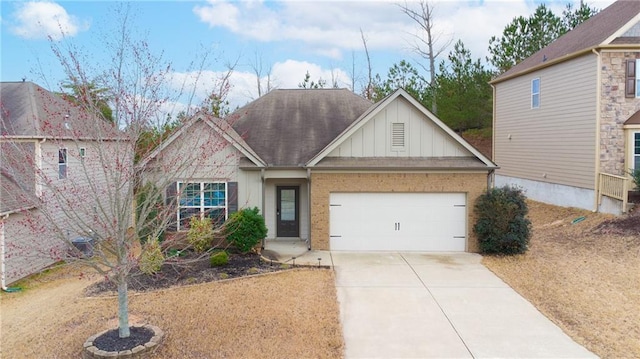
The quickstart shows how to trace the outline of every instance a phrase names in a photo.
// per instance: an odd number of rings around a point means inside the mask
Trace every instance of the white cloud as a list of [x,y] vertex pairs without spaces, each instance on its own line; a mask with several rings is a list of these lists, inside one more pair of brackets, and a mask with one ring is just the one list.
[[88,29],[88,23],[80,20],[74,16],[68,14],[66,10],[60,5],[54,2],[47,1],[39,2],[31,1],[17,5],[17,9],[14,14],[15,25],[11,26],[12,32],[21,37],[28,39],[45,39],[50,36],[53,40],[59,40],[65,36],[74,36],[80,31]]
[[206,6],[195,6],[193,10],[199,20],[213,27],[221,27],[246,38],[263,42],[288,41],[296,41],[307,45],[310,51],[336,59],[342,58],[341,50],[360,50],[362,46],[360,28],[364,31],[368,39],[369,49],[398,49],[398,33],[404,31],[408,31],[412,28],[405,20],[403,16],[391,2],[378,1],[370,2],[337,2],[299,1],[271,3],[255,2],[238,2],[211,0]]
[[[169,87],[175,91],[181,91],[185,93],[180,98],[180,102],[169,102],[163,106],[163,113],[170,113],[175,114],[188,108],[200,105],[205,98],[212,92],[220,88],[221,80],[227,73],[223,71],[216,71],[206,70],[198,72],[175,72],[170,75]],[[272,66],[270,77],[271,88],[298,88],[298,84],[302,82],[308,70],[312,81],[317,82],[321,79],[326,81],[326,87],[332,87],[332,78],[336,81],[339,87],[344,88],[349,87],[350,80],[348,74],[339,68],[328,69],[316,64],[304,61],[288,60],[276,63]],[[258,98],[257,82],[256,75],[251,72],[237,70],[232,72],[229,81],[231,87],[227,96],[232,110]],[[262,76],[261,81],[263,89],[266,92],[267,76]]]
[[[360,28],[364,33],[369,51],[384,50],[398,53],[398,60],[408,57],[408,51],[416,40],[413,36],[418,30],[418,26],[395,5],[403,1],[298,1],[268,2],[258,1],[238,2],[230,0],[210,0],[207,5],[195,6],[193,10],[199,20],[213,27],[220,27],[247,39],[265,42],[288,42],[304,51],[336,60],[344,58],[344,52],[363,50]],[[504,28],[514,17],[532,15],[538,3],[531,0],[473,0],[467,1],[441,0],[432,2],[435,6],[435,25],[434,32],[441,35],[441,45],[450,39],[454,42],[461,38],[474,57],[484,59],[487,55],[490,36],[500,36]],[[556,14],[561,14],[567,1],[550,1],[548,5]],[[615,0],[593,0],[588,3],[602,9]],[[452,47],[448,47],[439,59],[444,59]],[[569,0],[576,6],[580,0]],[[418,5],[414,2],[408,1],[409,6]]]

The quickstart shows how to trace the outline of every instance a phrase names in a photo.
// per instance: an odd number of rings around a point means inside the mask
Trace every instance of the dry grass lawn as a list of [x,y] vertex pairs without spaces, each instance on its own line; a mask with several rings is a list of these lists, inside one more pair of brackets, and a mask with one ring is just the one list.
[[[131,322],[156,324],[166,332],[165,341],[152,358],[340,358],[344,348],[332,270],[298,269],[253,277],[221,282],[217,282],[131,295],[130,300]],[[28,281],[24,292],[1,295],[0,358],[80,358],[82,345],[87,337],[105,329],[115,327],[117,302],[113,297],[86,298],[82,290],[93,281],[69,276],[69,267]]]
[[[640,232],[623,235],[595,229],[603,222],[613,218],[609,216],[575,209],[562,208],[529,201],[530,217],[534,226],[528,254],[511,257],[485,257],[483,263],[527,299],[575,340],[603,358],[640,358]],[[571,224],[572,220],[582,216],[587,218],[582,222]],[[636,214],[631,220],[637,220],[640,228],[640,215]]]

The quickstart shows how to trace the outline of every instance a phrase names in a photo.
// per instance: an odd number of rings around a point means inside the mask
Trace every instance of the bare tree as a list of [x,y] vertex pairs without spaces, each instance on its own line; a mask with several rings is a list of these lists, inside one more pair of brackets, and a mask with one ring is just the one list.
[[371,60],[370,57],[367,44],[367,40],[362,29],[360,28],[361,37],[365,51],[366,58],[367,62],[367,83],[365,87],[364,94],[365,98],[372,100],[375,92],[373,80]]
[[[39,103],[35,135],[25,136],[14,124],[21,113],[12,110],[9,104],[2,103],[2,127],[0,132],[2,181],[2,200],[25,204],[11,215],[18,216],[8,248],[12,257],[27,261],[46,256],[52,261],[64,260],[87,265],[117,285],[119,335],[122,339],[130,335],[128,315],[128,280],[132,269],[136,267],[145,253],[145,247],[140,247],[139,234],[145,233],[149,240],[157,239],[176,219],[176,198],[166,195],[166,188],[177,192],[176,179],[188,181],[199,171],[206,171],[208,177],[225,177],[217,172],[224,170],[226,161],[236,161],[232,151],[224,151],[228,145],[219,134],[230,130],[229,124],[212,116],[209,112],[190,113],[192,106],[187,102],[184,116],[191,119],[186,123],[198,137],[188,143],[172,142],[173,148],[158,159],[135,162],[137,148],[153,124],[166,122],[172,118],[162,111],[169,104],[191,98],[187,92],[173,90],[171,65],[153,53],[145,41],[134,39],[129,20],[129,8],[123,7],[119,13],[118,27],[103,44],[112,61],[97,65],[87,62],[92,59],[72,44],[52,42],[52,48],[73,87],[78,88],[91,84],[103,90],[113,111],[113,122],[105,121],[89,97],[79,97],[74,104],[34,84],[27,83]],[[76,247],[78,238],[90,239],[93,254],[90,258]],[[218,89],[218,98],[224,98],[227,88],[223,83]],[[144,197],[138,194],[145,181],[150,183]],[[34,241],[34,236],[43,240]]]
[[407,2],[398,5],[402,11],[420,27],[420,33],[414,35],[416,41],[411,47],[419,56],[428,61],[428,67],[420,64],[423,69],[429,73],[429,86],[432,93],[432,106],[431,110],[434,114],[437,113],[436,95],[434,89],[434,83],[436,72],[436,63],[438,56],[440,56],[452,42],[452,37],[440,44],[443,34],[439,33],[434,33],[434,7],[428,0],[420,0],[418,3],[420,7],[416,10],[412,9]]
[[[272,70],[272,66],[270,65],[266,67],[265,66],[262,59],[262,56],[255,52],[253,61],[250,65],[252,70],[256,77],[256,86],[259,97],[271,91],[272,89],[271,74]],[[266,76],[266,80],[262,78]],[[263,81],[267,81],[265,82],[263,86]]]

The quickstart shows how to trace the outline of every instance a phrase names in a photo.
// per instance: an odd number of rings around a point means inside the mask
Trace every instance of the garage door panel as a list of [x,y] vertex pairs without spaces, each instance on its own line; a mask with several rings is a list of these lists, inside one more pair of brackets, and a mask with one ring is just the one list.
[[417,251],[464,251],[466,242],[466,196],[462,193],[332,193],[330,200],[330,245],[332,250],[394,250]]

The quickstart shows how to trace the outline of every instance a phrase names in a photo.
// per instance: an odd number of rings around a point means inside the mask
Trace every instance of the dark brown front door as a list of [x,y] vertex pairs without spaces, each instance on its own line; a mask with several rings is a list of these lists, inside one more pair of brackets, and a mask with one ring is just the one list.
[[299,186],[277,186],[277,206],[276,210],[277,218],[277,237],[299,237]]

